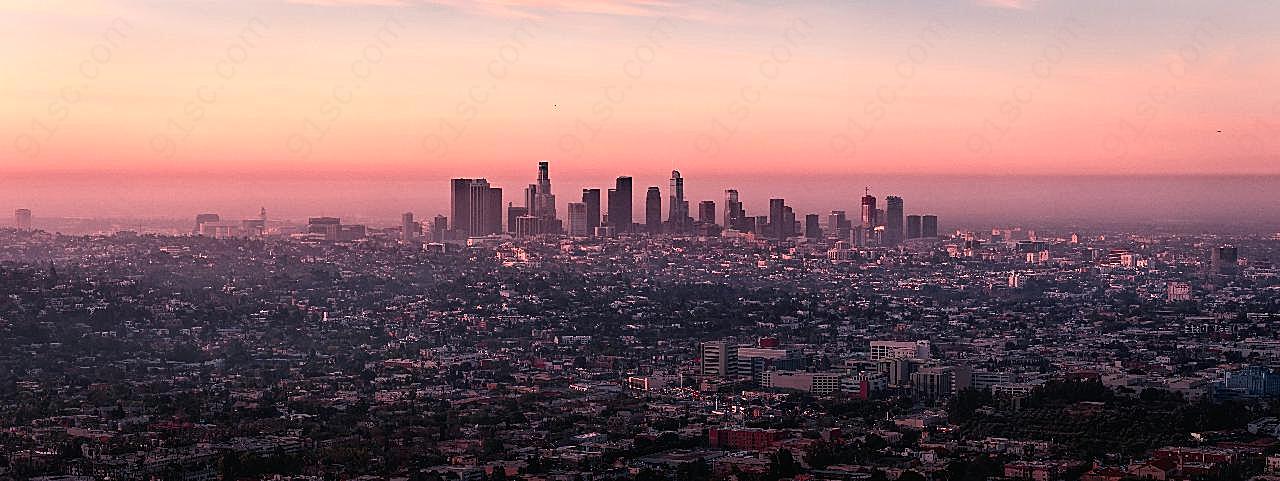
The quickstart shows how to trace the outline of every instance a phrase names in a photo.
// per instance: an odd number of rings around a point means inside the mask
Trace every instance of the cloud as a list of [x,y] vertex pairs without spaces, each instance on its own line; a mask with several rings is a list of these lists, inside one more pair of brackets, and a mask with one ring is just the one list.
[[1008,9],[1025,10],[1030,9],[1033,5],[1035,0],[977,0],[977,3],[982,6],[996,8]]

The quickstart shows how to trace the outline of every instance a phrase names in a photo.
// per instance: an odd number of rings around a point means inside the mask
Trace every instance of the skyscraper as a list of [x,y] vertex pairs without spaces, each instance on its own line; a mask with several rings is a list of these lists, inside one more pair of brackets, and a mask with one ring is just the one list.
[[609,189],[608,198],[609,209],[608,214],[610,226],[614,227],[616,232],[621,233],[631,232],[633,221],[632,211],[633,209],[632,178],[628,176],[621,176],[616,179],[615,189]]
[[769,229],[768,236],[775,239],[785,239],[790,228],[788,221],[785,217],[785,203],[784,199],[777,198],[769,199],[769,215],[768,219],[769,225]]
[[435,216],[431,225],[431,234],[433,242],[441,242],[445,241],[449,225],[448,218],[442,214]]
[[898,196],[888,196],[886,199],[886,210],[885,229],[888,245],[900,243],[903,238],[904,232],[903,224],[904,206],[903,199]]
[[739,192],[735,189],[726,189],[725,194],[724,228],[728,229],[745,230],[743,223],[745,216],[745,212],[739,198]]
[[30,230],[32,225],[32,212],[28,209],[15,209],[15,225],[18,230]]
[[906,217],[906,239],[912,239],[922,237],[922,220],[920,215],[910,215]]
[[938,237],[938,219],[936,215],[925,215],[921,217],[922,224],[921,231],[921,237],[930,238],[934,238]]
[[805,237],[811,239],[819,239],[822,235],[821,229],[819,223],[819,214],[807,214],[805,218]]
[[588,211],[586,203],[569,203],[567,206],[568,226],[569,235],[581,237],[588,234]]
[[533,188],[532,203],[528,204],[529,210],[529,214],[548,219],[557,219],[557,214],[556,209],[555,196],[552,191],[551,182],[549,176],[549,162],[541,160],[538,164],[538,174],[537,183],[531,186]]
[[716,205],[714,201],[710,200],[700,201],[698,210],[699,214],[698,218],[699,222],[706,224],[714,224],[716,217]]
[[586,214],[587,228],[592,233],[596,227],[600,227],[601,221],[601,193],[600,189],[583,189],[582,194],[582,203],[584,203],[586,208]]
[[861,198],[861,223],[863,229],[871,229],[875,227],[877,223],[876,214],[876,207],[877,201],[875,197],[869,194],[869,187],[866,194]]
[[414,214],[411,212],[402,213],[402,240],[405,242],[411,242],[418,237],[420,227],[414,220]]
[[646,231],[651,234],[656,234],[661,233],[662,229],[661,208],[661,194],[658,186],[652,186],[647,189],[645,207],[645,217]]
[[688,202],[684,197],[684,184],[682,176],[678,170],[672,170],[671,174],[670,183],[669,200],[670,204],[669,208],[668,221],[671,226],[671,231],[675,233],[683,233],[687,231],[691,220],[689,212],[689,206]]
[[524,217],[529,215],[527,206],[517,206],[509,202],[507,210],[507,232],[513,234],[516,232],[517,221],[520,217]]
[[486,179],[454,178],[451,182],[451,211],[454,229],[459,231],[464,236],[481,236],[502,232],[502,189],[491,187]]
[[828,221],[828,229],[832,231],[827,234],[833,234],[837,239],[845,241],[850,240],[850,235],[851,225],[846,215],[846,212],[842,210],[834,210],[829,214]]

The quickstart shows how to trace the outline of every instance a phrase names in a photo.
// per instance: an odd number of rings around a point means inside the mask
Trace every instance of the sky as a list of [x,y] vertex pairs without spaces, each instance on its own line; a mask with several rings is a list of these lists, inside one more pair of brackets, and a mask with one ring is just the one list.
[[[602,184],[622,173],[661,180],[675,167],[691,179],[820,176],[1118,176],[1280,176],[1280,28],[1280,4],[1272,1],[920,0],[875,1],[505,0],[0,0],[0,100],[0,177],[38,180],[45,192],[72,189],[61,179],[96,179],[115,186],[137,178],[214,179],[420,179],[442,190],[445,178],[463,176],[532,179],[536,161],[551,160],[554,178]],[[39,201],[38,191],[14,202]]]

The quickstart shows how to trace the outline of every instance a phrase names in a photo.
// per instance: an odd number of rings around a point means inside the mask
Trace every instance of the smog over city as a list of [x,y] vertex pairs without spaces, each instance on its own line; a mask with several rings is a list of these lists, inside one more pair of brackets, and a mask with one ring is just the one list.
[[0,213],[0,480],[75,481],[977,481],[1280,480],[1280,90],[1280,3],[1260,1],[936,0],[855,1],[689,0],[0,0]]

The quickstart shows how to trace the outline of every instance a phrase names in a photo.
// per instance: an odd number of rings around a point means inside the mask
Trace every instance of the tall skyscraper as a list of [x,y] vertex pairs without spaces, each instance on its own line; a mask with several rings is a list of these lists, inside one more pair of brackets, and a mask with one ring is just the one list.
[[507,210],[507,233],[515,234],[517,227],[517,221],[518,219],[529,215],[527,206],[517,206],[509,202]]
[[912,239],[922,237],[922,219],[920,215],[910,215],[906,217],[906,239]]
[[671,231],[677,233],[683,233],[688,230],[691,219],[689,211],[689,204],[684,195],[684,182],[679,170],[672,170],[670,181],[668,222],[671,226]]
[[609,209],[608,211],[609,223],[617,233],[631,232],[633,221],[632,211],[633,209],[632,178],[628,176],[621,176],[616,179],[615,189],[609,189],[608,198]]
[[15,225],[18,230],[30,230],[32,227],[32,212],[28,209],[15,209]]
[[841,210],[834,210],[829,214],[828,221],[828,229],[832,231],[828,234],[834,235],[838,240],[849,241],[851,225],[845,211]]
[[576,202],[567,204],[567,213],[569,226],[568,231],[569,235],[573,236],[582,237],[588,235],[588,209],[585,203]]
[[885,230],[888,244],[893,245],[901,242],[904,235],[904,224],[903,220],[904,210],[904,206],[903,199],[898,196],[888,196],[886,199],[886,209]]
[[727,189],[725,192],[724,222],[723,227],[727,229],[745,230],[743,223],[745,216],[745,212],[742,204],[739,198],[739,192],[735,189]]
[[482,236],[502,232],[502,189],[491,187],[486,179],[454,178],[451,182],[451,214],[454,229],[459,231],[464,236]]
[[601,223],[601,193],[600,189],[583,189],[582,194],[582,202],[586,207],[586,218],[588,230],[593,232],[596,227],[600,227]]
[[714,201],[710,200],[704,200],[699,203],[698,214],[699,212],[698,218],[699,222],[706,224],[714,224],[716,217],[716,205]]
[[768,219],[769,225],[769,229],[768,236],[775,239],[785,239],[790,229],[789,221],[785,218],[785,203],[784,199],[777,198],[769,199],[769,215]]
[[861,223],[863,229],[872,229],[877,225],[876,212],[877,199],[869,194],[869,187],[867,190],[867,194],[862,197],[861,202]]
[[442,214],[435,216],[431,225],[431,237],[434,242],[441,242],[445,241],[449,226],[448,218]]
[[921,231],[921,237],[930,238],[934,238],[938,237],[938,219],[936,215],[925,215],[921,217],[922,224]]
[[819,214],[807,214],[805,218],[805,237],[811,239],[817,239],[823,236],[821,230],[819,223]]
[[405,242],[413,242],[418,236],[420,227],[414,220],[414,214],[411,212],[402,213],[402,240]]
[[661,206],[661,195],[659,187],[652,186],[647,189],[645,207],[645,217],[646,231],[651,234],[656,234],[661,233],[662,229]]

